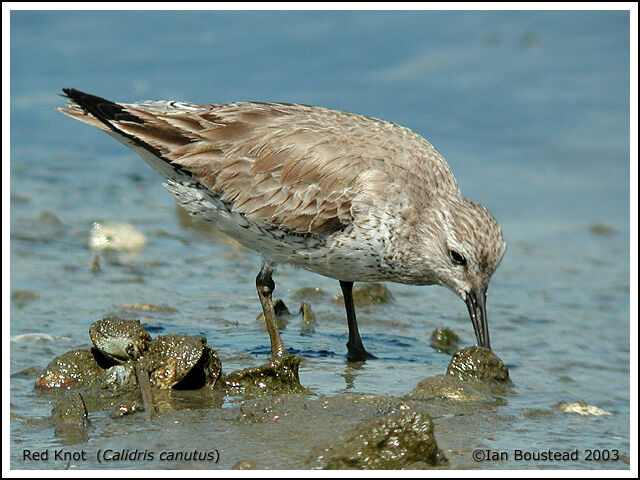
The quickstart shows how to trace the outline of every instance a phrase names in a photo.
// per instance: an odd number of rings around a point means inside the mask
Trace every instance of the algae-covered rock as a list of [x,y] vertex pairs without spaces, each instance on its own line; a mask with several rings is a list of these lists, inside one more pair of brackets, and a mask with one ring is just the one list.
[[[75,350],[56,357],[36,379],[35,386],[39,388],[78,387],[86,390],[105,389],[116,391],[123,391],[136,388],[138,384],[135,367],[138,362],[147,371],[152,386],[163,389],[171,388],[180,389],[198,389],[205,386],[214,387],[221,373],[221,363],[216,352],[208,346],[204,337],[193,337],[178,335],[166,335],[157,337],[148,343],[148,348],[137,357],[140,337],[136,337],[135,346],[128,350],[126,346],[128,337],[116,337],[116,341],[110,342],[109,337],[97,336],[96,344],[107,347],[108,351],[120,355],[128,351],[132,354],[133,358],[125,362],[113,356],[119,363],[115,365],[113,361],[95,348],[88,350]],[[134,329],[137,322],[132,322]]]
[[[361,307],[380,304],[385,304],[391,301],[392,297],[391,293],[385,285],[380,283],[361,284],[353,288],[353,293],[354,305],[357,307]],[[344,298],[342,293],[341,293],[333,297],[332,302],[338,304],[344,305]]]
[[486,348],[477,346],[471,346],[459,350],[454,353],[447,369],[447,374],[455,376],[463,380],[477,379],[478,380],[486,380],[498,382],[510,382],[508,370],[500,358],[495,355],[492,351]]
[[385,415],[378,419],[356,428],[343,441],[329,447],[315,460],[315,468],[330,469],[398,469],[409,468],[418,463],[428,466],[436,466],[446,464],[447,460],[439,450],[435,439],[433,422],[427,414],[417,412],[406,407],[403,410]]
[[66,388],[79,385],[86,386],[90,386],[96,384],[103,371],[91,350],[86,349],[82,350],[73,350],[54,358],[42,373],[36,377],[35,384],[36,388],[48,389],[61,387]]
[[252,394],[275,393],[310,393],[300,383],[298,373],[299,366],[301,359],[293,355],[286,355],[281,358],[272,360],[271,362],[266,364],[233,372],[223,378],[223,383],[230,394]]
[[207,345],[206,337],[194,337],[172,334],[157,337],[150,342],[148,352],[142,357],[141,361],[148,372],[152,386],[160,388],[195,389],[205,386],[215,386],[221,372],[221,363],[216,352]]
[[450,327],[439,327],[432,332],[430,340],[430,343],[433,348],[441,352],[448,353],[453,353],[458,347],[460,339],[456,333]]
[[132,363],[129,362],[121,365],[110,366],[103,363],[105,358],[94,348],[83,350],[73,350],[57,357],[36,377],[35,387],[42,389],[67,388],[82,389],[86,391],[90,390],[109,389],[115,391],[135,388],[137,384]]
[[125,320],[115,316],[110,316],[93,323],[90,327],[89,332],[90,337],[96,349],[100,351],[106,358],[116,363],[122,363],[126,361],[136,359],[144,353],[148,348],[151,341],[151,337],[144,327],[141,325],[139,320]]
[[54,427],[54,435],[64,438],[66,444],[73,444],[88,441],[88,435],[87,431],[89,423],[87,409],[81,394],[76,392],[67,395],[58,402],[53,408],[51,414],[51,421]]

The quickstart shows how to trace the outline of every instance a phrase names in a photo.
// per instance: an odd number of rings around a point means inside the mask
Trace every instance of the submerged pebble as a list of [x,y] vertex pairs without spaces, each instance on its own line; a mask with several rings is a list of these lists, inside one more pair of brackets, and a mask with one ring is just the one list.
[[616,229],[608,225],[602,223],[594,222],[596,223],[591,223],[588,227],[589,232],[595,235],[602,236],[610,236],[616,234]]
[[524,415],[526,417],[535,419],[548,417],[554,414],[555,413],[551,410],[534,408],[527,411]]
[[27,334],[22,334],[10,337],[10,341],[15,342],[32,342],[36,341],[49,342],[68,341],[72,338],[66,337],[56,336],[44,333],[29,333]]
[[17,290],[11,293],[11,300],[15,303],[18,308],[22,308],[27,304],[35,300],[40,298],[40,296],[37,292],[33,291],[25,290]]
[[407,406],[403,410],[385,415],[352,431],[344,441],[326,448],[315,462],[315,468],[328,469],[396,469],[436,466],[446,464],[447,460],[439,449],[434,436],[434,424],[427,414],[413,411]]
[[492,351],[486,348],[477,346],[471,346],[459,350],[454,353],[447,369],[447,374],[455,376],[463,380],[469,380],[473,379],[494,381],[499,382],[509,382],[509,371],[500,358],[495,355]]
[[15,228],[12,226],[10,235],[12,239],[33,241],[40,242],[49,242],[57,239],[68,232],[68,228],[54,213],[47,211],[42,211],[37,218],[22,219],[16,222]]
[[142,250],[148,242],[147,237],[136,229],[133,225],[124,222],[112,221],[106,221],[104,222],[94,222],[88,240],[88,247],[93,251],[112,250],[124,253],[136,252]]
[[119,306],[122,308],[133,310],[147,311],[156,312],[175,313],[178,311],[177,309],[167,305],[157,305],[138,303],[132,304],[123,304]]
[[433,348],[440,352],[449,353],[453,353],[458,348],[458,344],[460,340],[459,336],[449,327],[439,327],[432,332],[430,340],[430,343]]
[[583,401],[578,401],[576,402],[560,402],[554,405],[556,407],[567,413],[575,413],[582,416],[597,416],[610,415],[612,414],[599,407],[594,405],[590,405]]
[[[354,305],[357,307],[361,307],[380,304],[385,304],[391,301],[393,297],[390,291],[384,284],[378,283],[370,283],[359,285],[353,288],[353,295]],[[344,305],[344,298],[342,293],[341,293],[333,297],[332,302],[337,304]]]

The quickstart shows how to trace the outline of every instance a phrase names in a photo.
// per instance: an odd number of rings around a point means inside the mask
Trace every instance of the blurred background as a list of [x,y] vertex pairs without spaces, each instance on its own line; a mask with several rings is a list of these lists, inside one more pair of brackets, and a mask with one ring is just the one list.
[[[252,281],[260,265],[258,256],[201,233],[176,213],[174,202],[153,172],[132,152],[102,133],[59,114],[61,87],[72,87],[119,102],[168,99],[201,103],[246,100],[291,102],[323,106],[390,120],[413,129],[432,143],[447,159],[466,197],[485,204],[501,223],[509,248],[493,280],[488,306],[493,348],[508,365],[518,390],[502,411],[516,420],[518,426],[483,441],[491,447],[530,444],[629,449],[629,12],[578,11],[466,12],[239,12],[15,11],[11,13],[11,373],[44,367],[55,355],[88,342],[88,324],[131,303],[168,304],[179,313],[137,312],[143,323],[165,333],[205,334],[230,367],[262,362],[268,354],[268,338],[254,320],[260,309]],[[314,336],[300,336],[292,326],[283,331],[285,344],[307,359],[301,368],[302,383],[321,394],[360,391],[394,395],[409,391],[423,377],[443,372],[450,357],[428,347],[429,333],[440,324],[454,328],[467,346],[475,341],[463,303],[444,289],[388,285],[396,300],[390,305],[359,310],[364,344],[382,359],[356,370],[344,364],[346,329],[342,308],[324,300],[311,305],[319,319]],[[85,243],[95,220],[116,220],[130,223],[148,238],[148,246],[134,259],[103,260],[100,274]],[[290,295],[303,285],[337,294],[337,283],[310,273],[284,267],[275,278],[279,295],[297,309]],[[17,375],[12,382],[12,413],[26,417],[49,414],[48,400],[32,395],[33,376]],[[548,412],[556,402],[582,400],[613,414],[586,421],[560,413],[545,417],[544,425],[527,414],[534,407]],[[12,441],[47,444],[48,433],[12,420]]]
[[[72,123],[54,129],[63,120],[53,109],[62,102],[54,94],[66,85],[115,100],[176,99],[200,103],[245,100],[294,102],[324,106],[383,118],[412,128],[433,143],[449,161],[467,195],[487,203],[498,217],[548,221],[551,209],[555,219],[566,221],[608,219],[625,223],[628,217],[629,55],[628,13],[620,12],[76,12],[16,12],[12,14],[11,96],[12,145],[18,147],[35,127],[49,148],[67,148],[67,137],[89,137],[86,128]],[[99,151],[118,148],[109,138],[91,135],[86,145]]]

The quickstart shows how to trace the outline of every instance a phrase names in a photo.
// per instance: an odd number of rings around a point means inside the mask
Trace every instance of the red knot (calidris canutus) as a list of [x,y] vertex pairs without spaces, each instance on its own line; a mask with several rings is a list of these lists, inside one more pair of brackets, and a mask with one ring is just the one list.
[[190,214],[209,221],[216,227],[262,255],[264,261],[255,281],[270,336],[273,357],[287,353],[277,328],[272,299],[275,284],[271,277],[277,264],[291,264],[339,281],[344,297],[349,333],[348,360],[359,361],[372,357],[363,346],[358,329],[352,293],[353,282],[387,281],[416,285],[443,285],[465,300],[479,346],[490,348],[486,309],[486,295],[489,282],[506,249],[499,224],[486,208],[463,197],[446,161],[427,140],[405,127],[375,118],[323,108],[294,104],[247,102],[216,104],[195,104],[173,101],[147,101],[122,105],[73,89],[62,89],[71,102],[62,112],[104,131],[138,153],[164,180],[164,185]]

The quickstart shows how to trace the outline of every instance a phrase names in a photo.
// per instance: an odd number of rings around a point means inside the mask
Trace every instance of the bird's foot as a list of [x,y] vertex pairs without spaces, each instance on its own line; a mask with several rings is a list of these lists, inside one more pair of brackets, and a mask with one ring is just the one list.
[[376,359],[377,357],[373,355],[368,352],[363,348],[349,348],[347,355],[347,361],[351,363],[352,362],[363,362],[367,360]]

